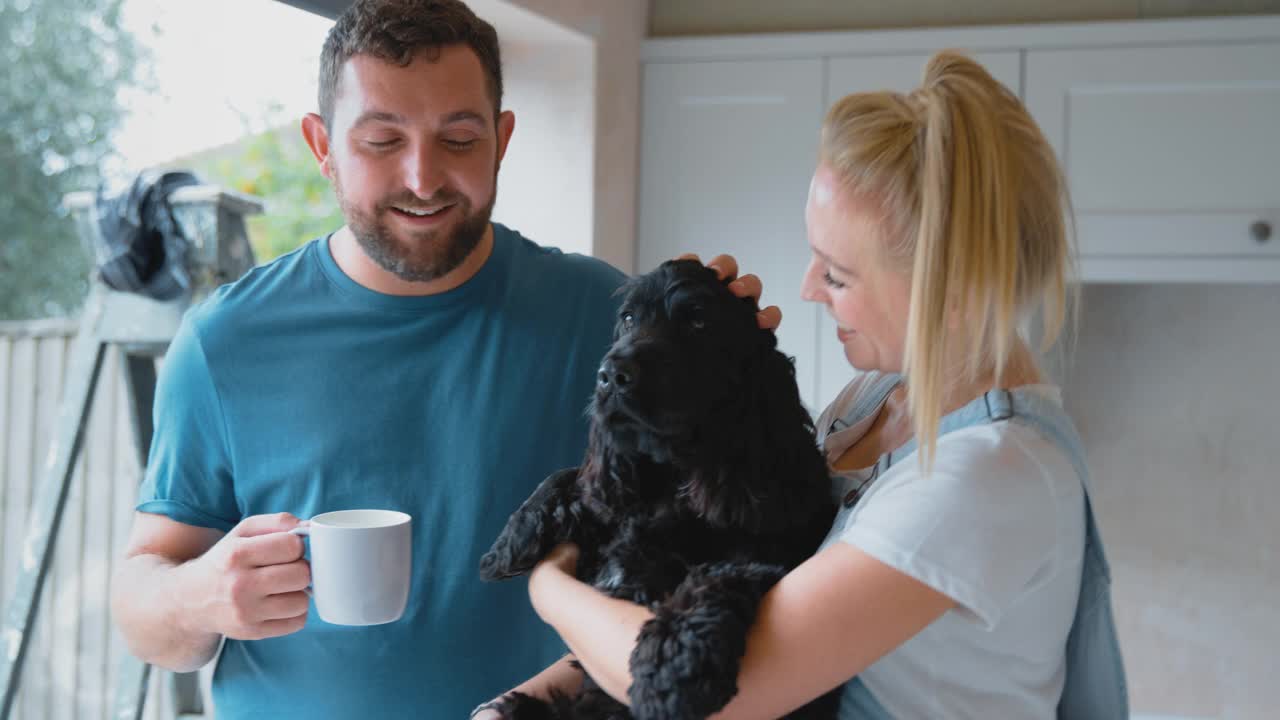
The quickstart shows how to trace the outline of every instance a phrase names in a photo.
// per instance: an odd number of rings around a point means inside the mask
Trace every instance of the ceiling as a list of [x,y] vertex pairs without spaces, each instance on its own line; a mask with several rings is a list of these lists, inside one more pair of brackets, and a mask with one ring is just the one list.
[[[521,46],[545,47],[579,43],[588,37],[581,32],[555,22],[525,5],[540,5],[520,0],[466,0],[469,7],[481,17],[493,25],[501,39],[504,52],[517,50]],[[329,18],[336,18],[354,0],[274,0]]]
[[286,4],[324,16],[331,18],[336,18],[351,2],[351,0],[277,0]]

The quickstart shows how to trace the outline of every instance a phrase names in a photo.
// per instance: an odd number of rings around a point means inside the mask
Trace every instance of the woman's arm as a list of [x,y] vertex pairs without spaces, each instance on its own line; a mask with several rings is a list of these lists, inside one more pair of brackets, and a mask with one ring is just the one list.
[[[750,633],[738,680],[739,694],[715,717],[730,720],[780,717],[846,681],[907,640],[954,606],[953,599],[845,543],[837,543],[798,566],[765,595]],[[639,629],[652,615],[647,608],[603,595],[572,576],[577,549],[562,545],[536,568],[529,587],[535,610],[559,633],[590,675],[611,695],[625,704],[631,681],[629,663]]]
[[[628,705],[627,690],[631,684],[629,661],[640,627],[654,615],[644,606],[604,595],[574,577],[579,548],[567,543],[556,547],[530,574],[529,591],[533,607],[542,619],[556,630],[577,659],[600,687],[620,702]],[[588,658],[578,654],[579,649],[587,653]]]

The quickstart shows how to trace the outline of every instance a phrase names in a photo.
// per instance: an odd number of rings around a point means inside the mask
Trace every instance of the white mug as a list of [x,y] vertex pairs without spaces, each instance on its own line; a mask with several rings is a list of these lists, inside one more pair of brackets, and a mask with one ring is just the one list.
[[309,537],[312,586],[309,592],[321,619],[330,624],[361,626],[393,622],[401,617],[407,604],[411,574],[411,517],[405,513],[385,510],[346,510],[320,514],[292,529],[291,534]]

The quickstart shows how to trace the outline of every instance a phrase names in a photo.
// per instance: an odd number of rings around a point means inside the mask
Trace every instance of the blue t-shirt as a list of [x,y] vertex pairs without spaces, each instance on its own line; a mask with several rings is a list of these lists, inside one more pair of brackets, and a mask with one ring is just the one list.
[[586,440],[586,410],[599,363],[609,344],[623,275],[600,261],[541,247],[495,223],[493,254],[473,278],[451,292],[425,297],[388,296],[366,289],[345,276],[332,258],[326,238],[316,240],[220,289],[189,312],[164,361],[155,403],[155,436],[137,510],[226,531],[246,516],[286,511],[303,518],[338,509],[387,508],[413,515],[413,579],[406,613],[398,622],[370,628],[327,625],[312,610],[304,631],[263,641],[226,641],[214,675],[214,700],[219,718],[466,717],[468,710],[543,668],[563,653],[563,645],[531,610],[524,582],[481,583],[477,564],[511,514],[547,474],[581,462]]

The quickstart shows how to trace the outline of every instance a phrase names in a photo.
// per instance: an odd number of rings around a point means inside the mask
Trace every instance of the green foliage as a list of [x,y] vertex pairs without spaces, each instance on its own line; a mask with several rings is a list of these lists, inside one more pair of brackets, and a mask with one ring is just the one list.
[[145,52],[121,24],[121,0],[0,0],[0,61],[5,66],[0,81],[0,320],[64,315],[76,310],[85,292],[89,263],[60,200],[66,192],[95,187],[101,162],[110,152],[110,137],[124,115],[117,99],[117,89],[134,83]]
[[[344,222],[328,181],[321,173],[315,159],[302,136],[299,122],[278,124],[275,129],[249,136],[235,144],[200,154],[180,164],[196,171],[204,180],[265,199],[266,212],[249,220],[249,233],[257,261],[263,263],[290,251],[311,239],[341,227]],[[268,115],[279,115],[278,109],[270,109]]]

